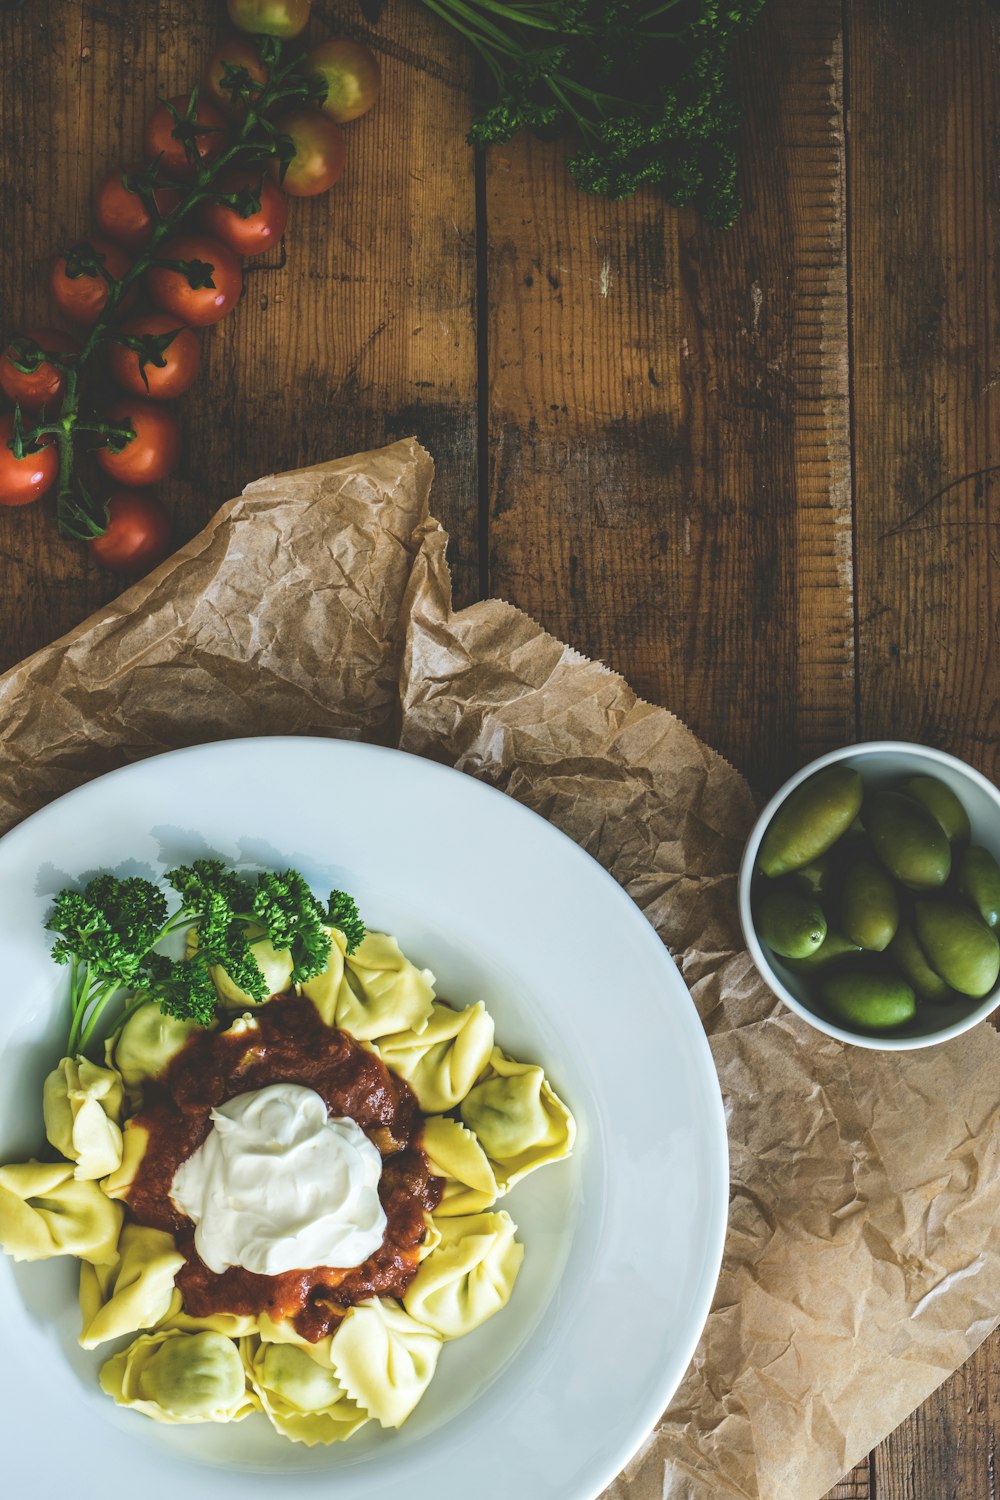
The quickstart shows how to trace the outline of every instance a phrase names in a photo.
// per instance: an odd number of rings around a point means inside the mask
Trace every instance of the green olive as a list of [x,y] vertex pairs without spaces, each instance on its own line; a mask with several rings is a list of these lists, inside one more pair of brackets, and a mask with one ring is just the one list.
[[859,860],[848,868],[843,877],[840,912],[842,930],[846,938],[866,950],[882,952],[891,942],[899,922],[899,901],[894,883],[884,869],[870,860]]
[[922,804],[938,823],[950,841],[968,840],[971,834],[970,824],[967,812],[956,794],[943,782],[936,778],[924,775],[914,775],[904,780],[900,785],[901,791]]
[[960,858],[958,873],[958,887],[960,894],[974,906],[983,920],[991,929],[995,929],[1000,921],[1000,866],[989,851],[979,846],[971,846],[964,850]]
[[858,954],[862,951],[859,946],[849,941],[836,929],[829,928],[825,939],[819,948],[805,958],[788,960],[788,968],[798,974],[808,974],[826,969],[839,959]]
[[876,855],[896,879],[912,890],[929,890],[943,885],[951,870],[951,850],[947,837],[938,823],[921,803],[899,792],[881,791],[872,794],[866,802],[866,824]]
[[834,863],[830,855],[825,855],[796,870],[791,878],[795,884],[803,893],[821,901],[830,895],[834,874]]
[[803,958],[815,952],[822,944],[827,932],[827,924],[821,909],[815,900],[791,888],[778,888],[763,891],[757,898],[754,908],[754,919],[758,934],[763,942],[783,958]]
[[799,869],[822,856],[851,825],[860,810],[863,793],[861,778],[858,772],[843,765],[833,765],[819,771],[793,790],[780,806],[766,829],[759,851],[758,865],[763,874],[773,878]]
[[913,1018],[916,1008],[916,996],[909,984],[895,976],[865,971],[853,971],[828,976],[820,983],[821,994],[827,1006],[836,1017],[851,1026],[869,1030],[886,1030],[901,1026]]
[[914,910],[916,935],[932,967],[953,989],[966,996],[981,998],[992,989],[1000,972],[1000,944],[995,934],[979,916],[962,903],[945,897],[917,900]]
[[932,968],[912,928],[905,921],[900,924],[892,941],[886,951],[921,1000],[936,1003],[946,1003],[955,999],[955,992]]

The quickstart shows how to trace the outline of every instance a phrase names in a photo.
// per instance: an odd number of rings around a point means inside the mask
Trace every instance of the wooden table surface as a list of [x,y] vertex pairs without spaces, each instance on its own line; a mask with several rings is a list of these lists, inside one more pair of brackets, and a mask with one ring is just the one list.
[[[996,472],[1000,469],[1000,87],[997,13],[983,0],[774,0],[741,54],[740,87],[746,106],[745,215],[732,232],[717,232],[649,195],[616,206],[579,196],[564,172],[562,150],[524,138],[477,161],[466,144],[472,66],[463,48],[413,0],[390,0],[374,39],[384,58],[385,97],[374,115],[350,127],[349,172],[332,196],[293,206],[286,266],[253,272],[241,310],[204,338],[204,377],[181,406],[187,449],[179,477],[165,488],[182,540],[250,479],[417,433],[439,463],[433,505],[449,529],[458,600],[494,594],[513,600],[559,635],[621,671],[641,694],[674,710],[766,793],[808,757],[853,738],[906,737],[948,748],[996,778],[999,736]],[[95,180],[139,150],[143,122],[156,97],[188,90],[223,24],[222,0],[34,0],[0,16],[1,331],[49,320],[45,267],[55,244],[86,229]],[[832,1493],[843,1500],[992,1500],[1000,1400],[1000,1337],[995,1337]],[[43,505],[0,519],[0,668],[53,639],[121,588],[57,535]],[[316,0],[314,32],[365,31],[355,6]]]

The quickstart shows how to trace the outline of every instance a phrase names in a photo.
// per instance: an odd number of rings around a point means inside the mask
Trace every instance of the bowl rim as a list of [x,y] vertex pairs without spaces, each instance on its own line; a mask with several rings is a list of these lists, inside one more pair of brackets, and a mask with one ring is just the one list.
[[779,787],[761,811],[754,824],[743,851],[738,874],[738,900],[740,921],[747,948],[761,976],[781,1002],[815,1029],[849,1044],[877,1051],[909,1051],[937,1045],[961,1035],[991,1014],[1000,1004],[1000,979],[972,1011],[949,1025],[928,1033],[907,1036],[877,1035],[852,1031],[809,1010],[785,985],[773,967],[755,930],[751,911],[750,894],[757,853],[766,829],[779,807],[796,787],[821,769],[851,758],[882,754],[914,754],[950,768],[980,788],[995,805],[1000,817],[1000,791],[987,777],[966,762],[948,752],[913,741],[883,739],[853,743],[829,751],[805,764]]

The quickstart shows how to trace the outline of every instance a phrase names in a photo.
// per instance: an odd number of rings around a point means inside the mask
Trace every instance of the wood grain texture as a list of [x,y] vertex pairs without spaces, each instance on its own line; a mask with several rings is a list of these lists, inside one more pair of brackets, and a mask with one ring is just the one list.
[[870,1462],[867,1458],[829,1492],[824,1500],[875,1500],[875,1493],[872,1483]]
[[861,731],[865,738],[887,733],[947,747],[995,777],[1000,769],[1000,602],[996,582],[1000,548],[1000,257],[998,250],[1000,147],[1000,21],[995,10],[977,0],[941,6],[929,0],[884,0],[875,7],[860,0],[850,6],[852,262]]
[[[975,0],[944,6],[907,0],[848,0],[849,198],[856,487],[860,734],[929,740],[968,759],[996,780],[1000,765],[1000,641],[996,571],[1000,547],[1000,422],[1000,331],[998,327],[1000,102],[997,74],[999,33],[996,9]],[[872,1463],[876,1500],[996,1500],[996,1434],[1000,1419],[1000,1335],[996,1335],[875,1453]]]
[[874,1453],[873,1460],[876,1500],[997,1500],[999,1489],[997,1473],[997,1427],[1000,1414],[1000,1340],[995,1336]]
[[[256,269],[246,277],[246,296],[233,318],[202,335],[203,371],[196,388],[177,405],[187,442],[180,472],[160,491],[173,508],[177,541],[195,533],[219,504],[262,473],[317,462],[414,432],[434,451],[438,466],[435,502],[453,537],[452,560],[460,600],[477,593],[475,165],[466,143],[470,62],[457,40],[419,5],[394,4],[386,35],[374,35],[384,66],[384,97],[373,114],[349,127],[348,172],[330,196],[293,203],[284,269]],[[140,150],[143,122],[158,97],[189,89],[221,32],[225,6],[194,0],[106,0],[34,0],[20,12],[0,12],[0,205],[9,230],[0,245],[0,335],[52,318],[47,291],[47,265],[55,245],[89,228],[91,195],[102,174]],[[59,540],[46,504],[0,516],[0,669],[72,626],[123,585],[91,565],[82,548]],[[313,25],[317,36],[343,29],[333,7],[316,4]]]
[[622,671],[640,693],[675,710],[766,791],[809,755],[851,737],[854,711],[843,133],[840,10],[824,0],[776,0],[746,47],[743,72],[748,117],[746,213],[732,232],[715,232],[648,193],[618,205],[580,196],[553,148],[520,138],[488,156],[490,586],[573,643]]

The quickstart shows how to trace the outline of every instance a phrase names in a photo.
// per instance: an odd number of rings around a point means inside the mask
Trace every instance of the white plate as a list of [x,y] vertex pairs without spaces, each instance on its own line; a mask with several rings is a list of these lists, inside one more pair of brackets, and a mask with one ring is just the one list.
[[634,1452],[676,1389],[704,1325],[719,1270],[727,1215],[728,1169],[724,1114],[710,1051],[688,991],[652,928],[617,884],[568,838],[503,794],[442,766],[389,750],[330,740],[271,738],[196,747],[144,761],[87,784],[26,821],[0,842],[0,931],[4,978],[0,1020],[0,1163],[24,1159],[42,1146],[41,1084],[65,1044],[65,972],[51,963],[41,922],[56,890],[103,869],[158,877],[171,866],[211,852],[241,866],[301,869],[319,893],[336,886],[354,893],[368,925],[396,933],[406,954],[437,974],[439,992],[454,1002],[486,1001],[505,1051],[542,1064],[580,1123],[575,1157],[519,1183],[506,1202],[526,1246],[525,1265],[509,1307],[471,1336],[446,1346],[430,1389],[410,1421],[396,1434],[367,1427],[345,1446],[308,1449],[277,1437],[261,1416],[233,1426],[164,1427],[114,1406],[95,1384],[101,1356],[77,1348],[76,1262],[63,1259],[19,1267],[0,1254],[0,1376],[5,1493],[98,1497],[125,1487],[144,1500],[175,1500],[183,1494],[220,1500],[272,1500],[278,1476],[294,1475],[296,1495],[360,1500],[592,1500]]

